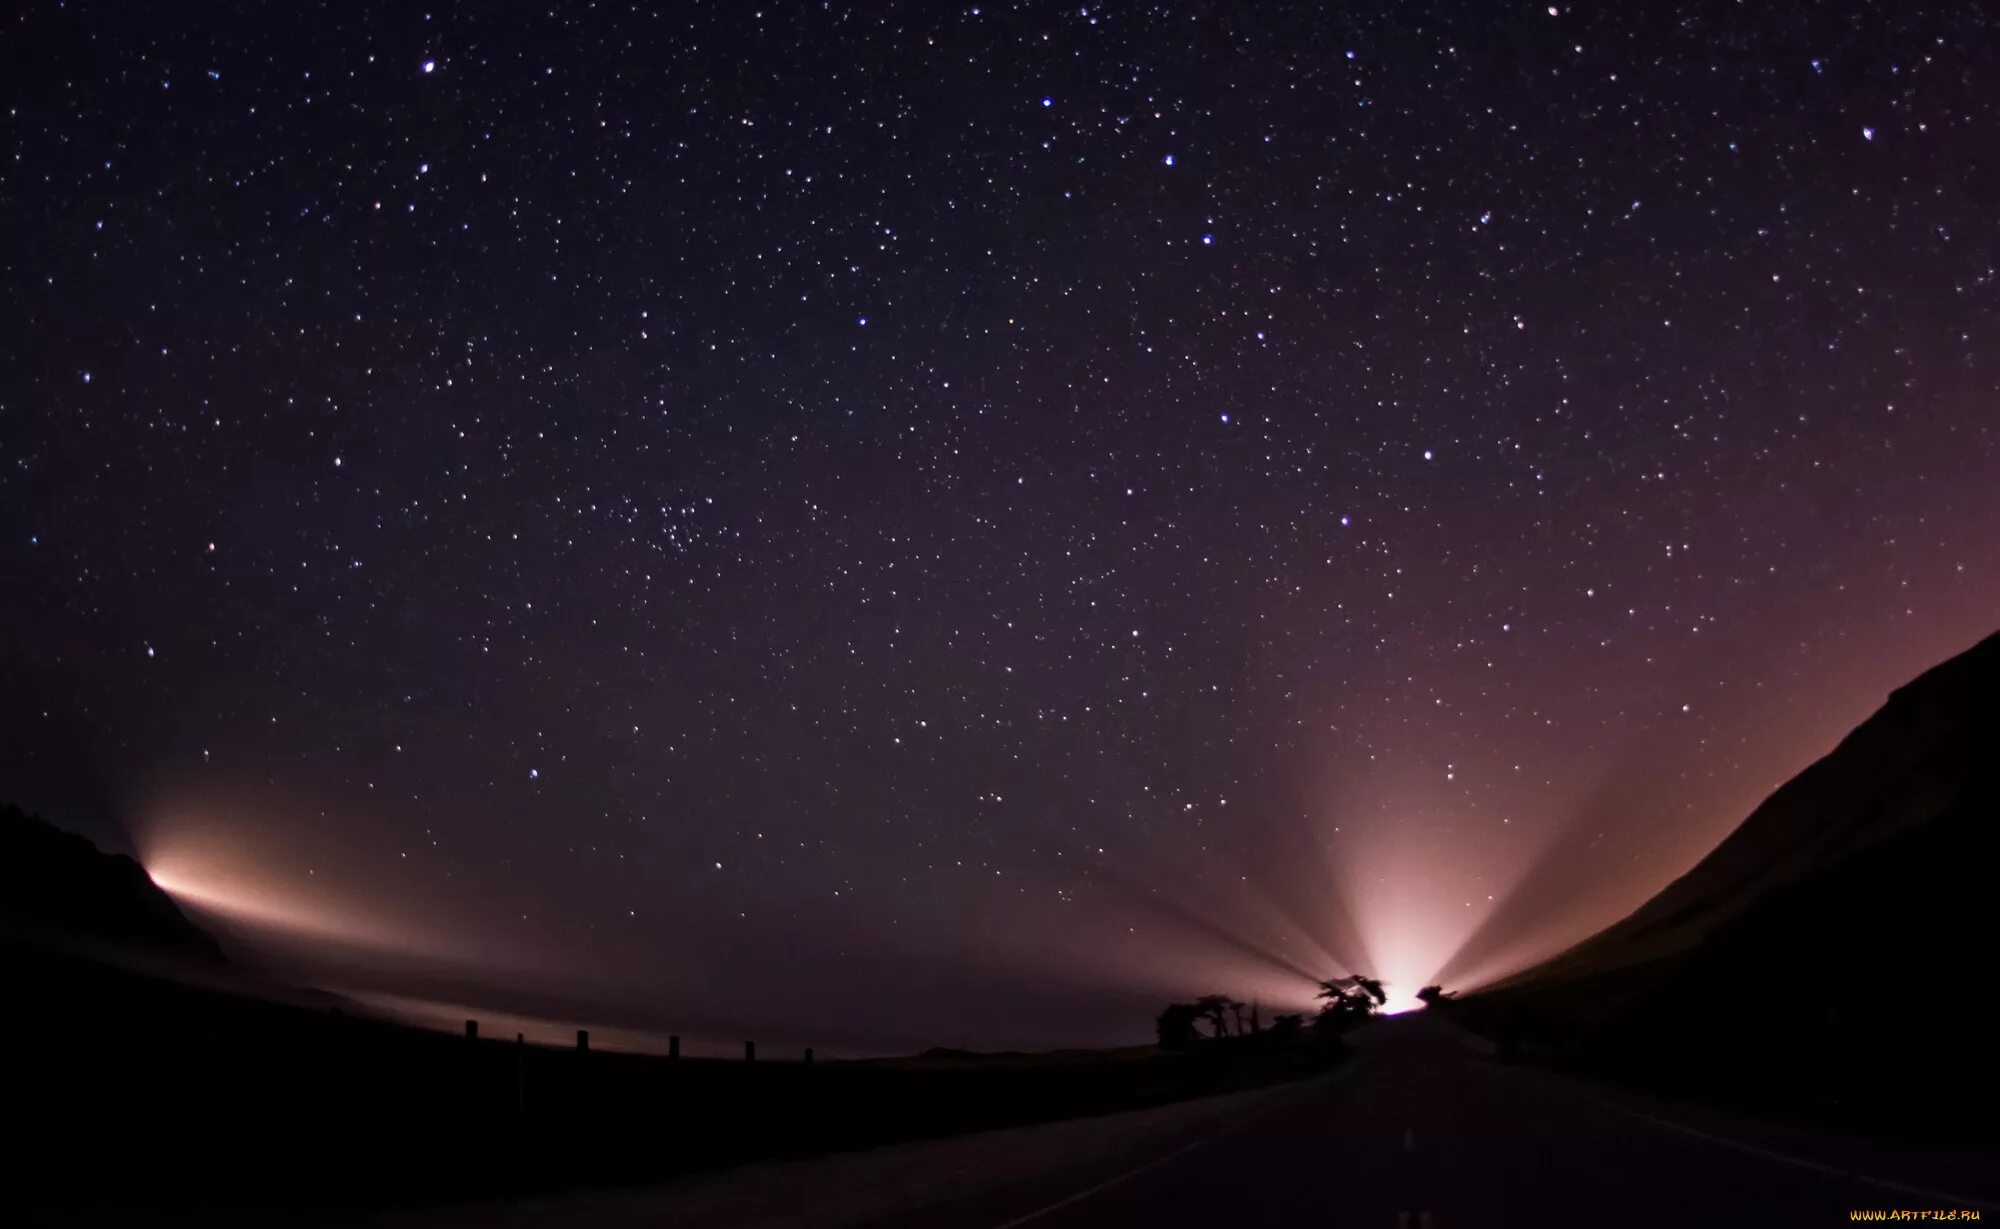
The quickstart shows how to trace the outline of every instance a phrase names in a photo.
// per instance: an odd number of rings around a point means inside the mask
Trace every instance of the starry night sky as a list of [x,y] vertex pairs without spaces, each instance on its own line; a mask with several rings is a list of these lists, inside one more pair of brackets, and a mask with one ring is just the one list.
[[1413,989],[1490,978],[1604,925],[1674,877],[1904,679],[2000,625],[2000,35],[1979,4],[1079,4],[237,5],[29,4],[4,32],[0,274],[0,794],[141,857],[169,887],[469,998],[540,997],[592,1018],[873,1046],[1141,1040],[1160,1002],[1212,990],[1297,1008],[1316,978],[1359,968]]

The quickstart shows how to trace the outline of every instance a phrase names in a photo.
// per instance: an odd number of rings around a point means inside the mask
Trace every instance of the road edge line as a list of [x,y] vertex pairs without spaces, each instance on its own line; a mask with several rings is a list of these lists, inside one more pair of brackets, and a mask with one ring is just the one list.
[[[991,1229],[1016,1229],[1108,1190],[1196,1149],[1244,1129],[1288,1103],[1292,1099],[1280,1097],[1276,1103],[1263,1107],[1263,1112],[1198,1139],[1189,1142],[1091,1186],[994,1226]],[[1328,1073],[1327,1085],[1335,1083],[1352,1067],[1351,1054],[1335,1071]]]
[[1810,1171],[1864,1183],[1901,1194],[1937,1201],[1941,1205],[1993,1210],[2000,1207],[1989,1198],[1970,1198],[1963,1195],[1886,1179],[1793,1155],[1710,1132],[1635,1109],[1623,1106],[1586,1094],[1587,1099],[1600,1106],[1664,1128],[1745,1153]]

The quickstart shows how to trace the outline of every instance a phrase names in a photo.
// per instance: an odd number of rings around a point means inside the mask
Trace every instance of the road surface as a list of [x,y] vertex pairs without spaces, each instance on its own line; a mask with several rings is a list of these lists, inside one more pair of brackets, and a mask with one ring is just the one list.
[[2000,1224],[2000,1165],[1991,1156],[1914,1156],[1732,1123],[1702,1111],[1673,1107],[1547,1073],[1500,1064],[1479,1051],[1467,1035],[1437,1020],[1414,1016],[1385,1020],[1356,1035],[1358,1052],[1342,1072],[1306,1098],[1279,1102],[1249,1122],[1195,1139],[1115,1172],[1071,1176],[1070,1189],[1007,1190],[873,1223],[879,1229],[984,1226],[988,1229],[1133,1229],[1340,1226],[1454,1229],[1461,1226],[1780,1226],[1849,1224],[1855,1211],[1983,1211],[1982,1220]]
[[[1379,1020],[1352,1035],[1357,1052],[1334,1073],[1294,1084],[1119,1114],[794,1161],[767,1162],[654,1187],[588,1191],[522,1200],[386,1210],[357,1219],[374,1229],[667,1229],[1162,1229],[1559,1227],[1807,1226],[1857,1223],[1851,1213],[1972,1212],[2000,1226],[2000,1162],[1983,1154],[1907,1153],[1774,1128],[1493,1060],[1477,1038],[1422,1014]],[[357,1217],[320,1217],[294,1222],[301,1229],[347,1229]]]

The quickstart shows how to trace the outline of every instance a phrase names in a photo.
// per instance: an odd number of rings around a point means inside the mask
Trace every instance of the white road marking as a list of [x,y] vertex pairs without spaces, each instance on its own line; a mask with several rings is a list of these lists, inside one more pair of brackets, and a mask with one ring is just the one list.
[[1084,1200],[1127,1181],[1210,1142],[1207,1138],[1192,1142],[1084,1190],[999,1225],[994,1229],[1012,1229],[1030,1223],[1056,1211]]
[[[1991,1197],[1977,1198],[1883,1178],[1796,1156],[1703,1130],[1605,1100],[1580,1087],[1577,1081],[1544,1072],[1543,1088],[1553,1088],[1585,1102],[1679,1133],[1743,1153],[1808,1171],[1846,1179],[1945,1205],[1992,1210],[2000,1208]],[[1529,1072],[1515,1071],[1512,1076],[1517,1080],[1527,1080]]]
[[1992,1201],[1894,1181],[1791,1155],[1706,1131],[1591,1097],[1586,1098],[1601,1106],[1637,1118],[1650,1124],[1768,1160],[1827,1175],[1845,1178],[1936,1203],[1967,1208],[1996,1208]]
[[1305,1098],[1314,1090],[1314,1085],[1324,1087],[1344,1080],[1355,1064],[1349,1062],[1342,1064],[1332,1073],[1292,1085],[1287,1091],[1293,1095],[1275,1096],[1250,1116],[1227,1125],[1215,1133],[1189,1143],[1092,1186],[993,1227],[993,1229],[1015,1229],[1113,1188],[1200,1147],[1238,1132]]

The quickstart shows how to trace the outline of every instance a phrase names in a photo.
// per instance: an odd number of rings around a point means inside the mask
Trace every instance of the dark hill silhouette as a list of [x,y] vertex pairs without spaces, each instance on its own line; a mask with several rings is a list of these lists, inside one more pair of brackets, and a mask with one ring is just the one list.
[[79,937],[137,953],[168,955],[181,960],[220,965],[224,956],[216,941],[187,918],[171,898],[151,881],[144,869],[130,857],[105,853],[84,837],[64,831],[9,804],[0,808],[0,925],[16,933],[59,939]]
[[1974,1001],[1996,958],[1995,872],[2000,870],[2000,634],[1907,683],[1827,755],[1774,792],[1712,853],[1627,918],[1550,960],[1465,999],[1466,1018],[1600,1070],[1780,1106],[1920,1124],[1977,1117],[1975,1105],[1990,1106],[2000,1065]]
[[1314,1038],[1172,1056],[1155,1048],[982,1054],[945,1048],[901,1060],[813,1061],[811,1051],[744,1062],[638,1053],[528,1043],[521,1035],[457,1034],[392,1022],[339,995],[281,983],[248,960],[230,961],[135,864],[11,808],[0,808],[0,967],[9,1006],[0,1015],[8,1120],[24,1127],[9,1138],[6,1209],[27,1206],[31,1223],[139,1222],[139,1207],[356,1209],[409,1200],[522,1194],[587,1184],[631,1184],[755,1161],[1116,1112],[1300,1078],[1341,1062],[1346,1049]]

